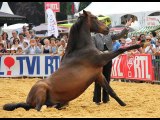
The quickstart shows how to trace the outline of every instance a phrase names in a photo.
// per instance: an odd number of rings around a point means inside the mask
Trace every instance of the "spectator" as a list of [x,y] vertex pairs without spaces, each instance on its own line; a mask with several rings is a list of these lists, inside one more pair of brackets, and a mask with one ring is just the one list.
[[24,54],[23,50],[21,46],[20,45],[17,49],[16,53],[15,54],[19,55]]
[[154,31],[153,31],[150,33],[151,39],[152,44],[156,44],[157,38],[156,32]]
[[12,55],[16,53],[16,50],[13,48],[11,48],[10,54]]
[[7,32],[3,32],[2,35],[2,41],[3,39],[6,43],[6,49],[10,49],[11,48],[11,44],[9,39],[8,38],[8,33]]
[[[142,47],[138,48],[140,49],[135,49],[130,51],[132,55],[133,54],[138,54],[143,53]],[[131,45],[139,44],[138,43],[136,39],[136,36],[132,36],[131,39]]]
[[35,34],[35,30],[29,30],[29,34],[31,35],[31,39],[35,38],[33,39],[35,39],[36,35]]
[[7,52],[6,48],[5,48],[3,43],[0,43],[0,54],[4,53],[8,53]]
[[7,42],[2,39],[2,35],[0,35],[0,43],[2,43],[3,44],[5,48],[7,48],[6,43]]
[[58,48],[55,42],[56,38],[50,38],[51,53],[53,54],[53,55],[58,53]]
[[16,37],[13,41],[13,45],[11,47],[12,49],[17,50],[18,46],[20,46],[19,44],[20,40],[17,38]]
[[12,37],[10,39],[10,44],[13,45],[13,40],[16,38],[20,38],[18,36],[18,32],[14,30],[12,32]]
[[24,54],[28,54],[26,52],[29,46],[27,41],[26,43],[24,40],[23,44],[23,48],[22,46],[23,52]]
[[155,59],[156,49],[156,48],[155,44],[151,43],[151,37],[150,36],[146,36],[146,40],[148,43],[146,47],[146,48],[143,49],[144,53],[147,54],[151,54],[152,56],[152,63],[155,64],[153,63]]
[[31,39],[30,41],[30,45],[25,51],[26,54],[41,54],[42,52],[40,48],[36,45],[36,40],[35,39]]
[[118,50],[121,45],[119,41],[115,40],[112,40],[113,51],[114,51]]
[[141,42],[143,40],[145,40],[145,34],[140,34],[139,38],[138,36],[138,41]]
[[66,46],[67,46],[65,40],[63,39],[61,39],[60,43],[61,43],[59,47],[58,48],[58,55],[63,56],[65,52]]
[[159,36],[156,42],[156,55],[160,55],[160,38]]
[[26,38],[25,36],[24,40],[28,42],[28,44],[30,44],[31,34],[30,36],[28,29],[25,33]]
[[23,44],[24,42],[24,38],[23,33],[19,33],[19,41],[20,39],[19,45],[22,46],[22,50],[24,48]]
[[44,39],[44,45],[42,51],[42,53],[46,54],[51,53],[50,48],[51,50],[50,41],[47,39],[48,38]]
[[25,31],[29,31],[28,30],[27,26],[23,26],[22,29],[22,33],[24,37],[26,37],[25,33],[27,32]]

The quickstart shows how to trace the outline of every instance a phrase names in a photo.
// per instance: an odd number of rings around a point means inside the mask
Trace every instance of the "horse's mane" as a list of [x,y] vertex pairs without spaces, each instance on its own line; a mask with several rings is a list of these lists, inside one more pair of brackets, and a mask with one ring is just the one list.
[[77,41],[79,40],[79,34],[80,28],[82,24],[83,20],[83,18],[81,15],[77,20],[72,26],[69,33],[68,44],[67,43],[66,53],[69,53],[75,49]]

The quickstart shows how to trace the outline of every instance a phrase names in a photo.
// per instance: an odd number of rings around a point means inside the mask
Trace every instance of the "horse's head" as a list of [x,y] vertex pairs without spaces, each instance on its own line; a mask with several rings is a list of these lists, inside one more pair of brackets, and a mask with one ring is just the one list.
[[83,10],[83,14],[80,14],[80,16],[82,16],[86,18],[86,21],[89,27],[91,32],[101,33],[106,35],[107,34],[109,33],[109,29],[103,22],[99,21],[97,17],[92,14],[91,13],[91,12]]

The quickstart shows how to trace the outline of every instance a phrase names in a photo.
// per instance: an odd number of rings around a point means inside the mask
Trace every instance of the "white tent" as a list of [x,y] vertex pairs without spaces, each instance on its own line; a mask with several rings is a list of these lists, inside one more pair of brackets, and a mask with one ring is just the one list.
[[8,26],[4,25],[4,27],[2,27],[2,31],[4,31],[8,33],[9,39],[12,35],[12,31],[14,30],[18,31],[19,34],[22,30],[23,25],[24,26],[28,26],[28,24],[26,23],[22,24],[24,23],[19,23],[17,24],[10,25]]
[[[87,6],[84,10],[89,11],[93,14],[97,16],[100,15],[105,15],[110,16],[112,22],[112,26],[120,25],[121,23],[121,18],[123,15],[130,14],[135,15],[138,19],[138,24],[140,28],[145,26],[146,18],[149,14],[156,12],[160,12],[160,2],[93,2],[88,6]],[[80,15],[78,14],[83,12],[83,10],[76,14],[75,15],[75,16],[79,16]]]
[[[88,6],[84,9],[84,10],[92,12],[95,15],[104,15],[121,14],[126,14],[138,12],[155,11],[160,11],[160,2],[93,2]],[[78,15],[78,13],[74,14],[77,15]],[[82,13],[82,11],[79,12]]]
[[3,2],[1,7],[0,11],[3,12],[11,14],[13,14],[13,13],[8,4],[8,2]]

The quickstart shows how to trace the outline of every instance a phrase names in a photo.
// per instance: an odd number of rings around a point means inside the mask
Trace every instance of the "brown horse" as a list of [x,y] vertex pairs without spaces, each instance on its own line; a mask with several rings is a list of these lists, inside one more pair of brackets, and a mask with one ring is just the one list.
[[114,52],[104,53],[98,52],[100,51],[96,48],[92,42],[90,32],[95,32],[104,34],[108,34],[109,30],[102,22],[98,21],[97,17],[84,10],[82,15],[80,15],[75,24],[71,28],[67,48],[60,65],[59,69],[52,74],[47,78],[39,81],[32,87],[28,95],[26,102],[21,103],[17,103],[5,104],[2,109],[11,111],[19,107],[23,107],[24,109],[28,110],[32,108],[40,112],[42,105],[47,105],[48,107],[55,106],[59,109],[60,108],[67,103],[81,95],[94,81],[97,81],[121,106],[125,106],[126,105],[116,94],[106,81],[102,73],[102,67],[106,64],[112,59],[122,53],[128,50],[140,48],[143,45],[136,45],[118,50]]

